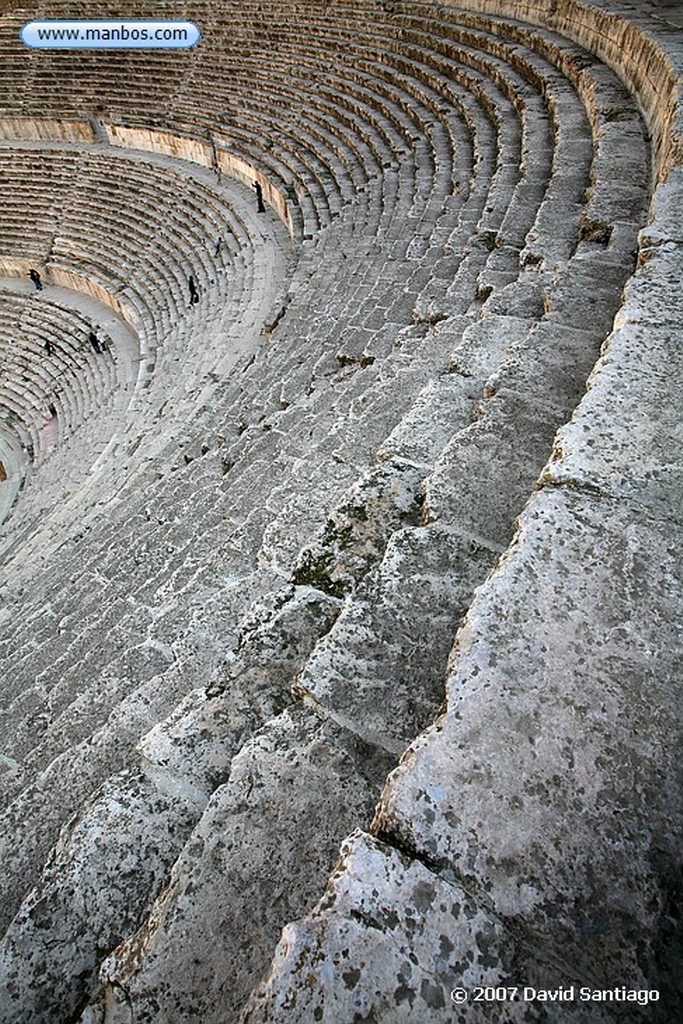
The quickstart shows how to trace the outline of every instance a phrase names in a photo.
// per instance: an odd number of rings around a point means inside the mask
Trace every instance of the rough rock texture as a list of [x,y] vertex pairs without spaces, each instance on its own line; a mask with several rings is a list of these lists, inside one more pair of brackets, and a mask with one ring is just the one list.
[[[270,722],[234,757],[229,780],[217,789],[176,864],[170,882],[141,931],[124,943],[102,967],[102,977],[126,993],[131,1020],[187,1020],[222,1021],[235,1016],[251,990],[253,975],[277,939],[282,919],[299,915],[307,906],[309,885],[322,885],[335,859],[340,832],[371,813],[377,786],[391,762],[367,749],[353,736],[298,709]],[[310,837],[307,845],[302,844],[302,834]]]
[[[339,862],[321,902],[302,927],[292,924],[284,930],[274,967],[274,979],[241,1019],[246,1024],[254,1020],[277,1021],[287,1018],[324,1022],[384,1019],[416,1024],[441,1020],[466,1021],[487,1020],[485,1007],[457,1008],[450,997],[455,987],[495,986],[503,980],[502,966],[515,960],[516,945],[508,940],[501,923],[452,879],[441,878],[423,864],[368,835],[356,832],[343,844]],[[506,1020],[523,1021],[530,1019],[524,1007],[511,1007]]]
[[[459,3],[170,0],[163,13],[196,19],[206,30],[192,52],[27,53],[17,38],[26,9],[6,3],[0,23],[0,265],[0,426],[13,443],[1,536],[0,1023],[144,1024],[293,1022],[667,1022],[675,1018],[677,848],[681,817],[675,801],[680,598],[681,201],[680,41],[662,3],[598,0],[466,0]],[[81,347],[103,306],[120,327],[107,354]],[[623,985],[660,991],[649,1005],[575,995]],[[48,362],[43,339],[55,301],[64,303],[58,360]],[[119,18],[150,13],[144,0],[105,0],[97,12]],[[44,295],[32,294],[26,273],[35,264],[45,273]],[[74,14],[64,0],[47,0],[40,17]],[[525,989],[570,992],[553,1000],[524,995]],[[267,210],[256,210],[252,181],[262,184]],[[71,344],[77,373],[60,377]]]
[[[681,422],[668,396],[680,386],[680,347],[674,341],[681,315],[677,296],[662,299],[680,258],[666,232],[666,195],[654,205],[655,221],[642,233],[642,266],[626,290],[626,301],[572,422],[562,429],[539,491],[522,514],[515,540],[490,579],[479,589],[452,651],[446,711],[408,750],[383,792],[372,829],[393,850],[373,859],[359,853],[371,840],[351,840],[320,904],[309,918],[285,930],[269,978],[253,996],[244,1021],[291,1020],[419,1020],[670,1021],[679,999],[675,964],[681,949],[674,918],[680,894],[681,795],[678,746],[681,729],[678,683],[682,656],[680,534],[682,489],[680,451],[673,440]],[[429,912],[420,919],[418,940],[406,925],[404,872],[389,871],[384,861],[400,854],[405,863],[426,874],[432,894],[447,885],[458,914],[485,914],[496,941],[486,946],[488,976],[481,973],[481,926],[475,916],[458,935],[453,957],[444,956],[441,914]],[[590,993],[553,1007],[536,998],[453,1007],[449,990],[487,984]],[[400,949],[412,974],[410,1008],[403,1007],[402,968],[386,951]],[[658,998],[640,1006],[614,994],[622,978],[632,991],[656,991]],[[439,983],[430,1004],[421,993],[436,978]]]

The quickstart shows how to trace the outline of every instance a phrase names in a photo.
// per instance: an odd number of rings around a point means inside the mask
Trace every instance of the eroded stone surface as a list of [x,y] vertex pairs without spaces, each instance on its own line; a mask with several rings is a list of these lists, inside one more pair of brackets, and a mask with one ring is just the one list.
[[670,401],[671,390],[678,393],[683,386],[683,370],[679,357],[680,343],[679,330],[671,326],[630,324],[615,333],[590,382],[589,390],[571,421],[559,431],[551,461],[544,474],[544,479],[553,483],[600,488],[616,497],[633,501],[652,509],[660,516],[680,519],[683,488],[683,468],[680,457],[683,440],[683,425],[677,406]]
[[673,892],[676,855],[676,737],[679,727],[674,668],[680,656],[680,566],[677,546],[666,523],[652,521],[610,500],[545,490],[532,501],[522,517],[520,535],[495,574],[481,590],[458,637],[448,689],[448,712],[408,751],[383,796],[374,827],[431,863],[454,870],[465,885],[490,900],[498,913],[537,935],[541,961],[568,960],[578,974],[592,978],[597,963],[604,978],[626,975],[642,984],[657,977],[656,956]]
[[217,790],[173,870],[170,884],[153,908],[149,921],[105,962],[101,975],[107,992],[118,986],[134,1010],[134,1019],[155,1022],[199,1019],[206,1022],[231,1020],[266,967],[284,921],[302,915],[311,904],[311,890],[322,885],[334,863],[340,841],[359,818],[368,820],[390,760],[369,750],[352,735],[298,707],[267,724],[234,758],[229,781]]
[[23,902],[0,947],[0,1020],[5,1024],[46,1024],[71,1019],[87,997],[94,995],[97,968],[105,952],[115,947],[140,921],[151,892],[158,892],[165,881],[169,862],[180,852],[195,818],[191,804],[157,793],[142,774],[125,773],[108,781],[98,799],[65,827],[36,887]]
[[511,539],[515,517],[533,487],[534,482],[550,451],[557,417],[545,406],[516,393],[502,390],[493,397],[480,404],[478,420],[454,437],[444,451],[426,484],[425,513],[428,521],[451,523],[474,537],[504,549]]
[[[287,926],[277,949],[271,977],[255,992],[241,1019],[242,1024],[288,1021],[328,1024],[357,1021],[394,1021],[409,1024],[482,1021],[493,1019],[490,1007],[473,1003],[465,1007],[455,1004],[449,995],[454,988],[502,984],[517,951],[494,916],[453,881],[445,881],[418,861],[411,859],[366,834],[356,833],[342,847],[339,863],[318,906],[303,922]],[[509,1005],[505,1018],[512,1023],[535,1019],[527,1007]]]
[[380,564],[367,576],[353,598],[348,599],[332,630],[319,642],[297,680],[296,691],[314,698],[330,715],[370,741],[397,754],[431,721],[442,700],[446,665],[457,626],[470,601],[473,590],[499,556],[497,551],[435,525],[395,531]]
[[[642,5],[568,0],[462,0],[468,10],[547,21],[618,67],[635,100],[596,56],[550,32],[455,15],[442,52],[429,54],[430,30],[453,13],[423,5],[224,5],[244,31],[249,69],[266,60],[250,108],[256,157],[287,182],[299,245],[286,296],[271,294],[284,269],[282,246],[247,203],[240,216],[256,245],[243,266],[242,304],[184,312],[184,262],[158,292],[172,304],[141,315],[157,333],[182,314],[136,400],[130,434],[117,440],[82,493],[43,523],[61,489],[58,472],[82,454],[77,443],[44,475],[11,568],[20,578],[0,615],[11,662],[5,726],[2,911],[9,918],[25,898],[7,941],[13,1001],[36,1015],[66,992],[65,1013],[76,1014],[109,943],[136,927],[177,858],[176,839],[160,845],[145,876],[148,844],[204,814],[145,924],[107,961],[101,998],[82,1017],[91,1024],[235,1017],[286,919],[309,912],[342,835],[367,817],[390,758],[437,706],[449,634],[476,579],[507,544],[560,424],[569,415],[620,299],[648,186],[649,142],[635,102],[648,113],[656,171],[670,180],[655,199],[656,224],[641,235],[640,275],[627,289],[625,333],[613,341],[525,516],[523,533],[491,582],[482,588],[451,660],[448,711],[410,753],[387,792],[376,826],[401,852],[364,837],[349,846],[328,898],[290,937],[261,1007],[287,1021],[293,991],[304,1021],[350,1015],[366,1021],[515,1019],[519,1009],[449,1005],[437,981],[441,972],[546,985],[578,979],[651,981],[672,957],[666,902],[674,838],[664,808],[673,772],[672,677],[678,511],[672,453],[676,304],[680,275],[680,122],[672,73],[681,54],[636,28]],[[218,41],[206,94],[196,67],[175,93],[170,63],[164,119],[173,122],[191,94],[203,115],[220,90],[223,49],[243,36],[231,26]],[[101,780],[132,762],[127,782],[142,795],[99,866],[101,821],[119,822]],[[64,819],[84,805],[89,828],[65,841],[37,878]],[[38,78],[18,94],[33,131],[48,99]],[[153,117],[157,83],[140,107],[113,102],[108,117]],[[225,271],[199,240],[185,255],[202,260],[211,282]],[[388,44],[375,82],[362,33]],[[286,86],[271,119],[269,75],[280,66]],[[336,78],[309,43],[308,23],[320,29]],[[121,911],[117,884],[131,876],[136,914]],[[457,33],[471,25],[464,77],[457,68]],[[71,881],[97,908],[86,927]],[[569,1007],[522,1012],[564,1024]],[[269,17],[287,65],[273,61]],[[299,952],[311,968],[301,992]],[[70,927],[75,935],[73,963],[65,955]],[[310,704],[282,712],[302,692]],[[206,145],[186,138],[184,154]],[[672,383],[653,365],[665,359]],[[592,1007],[581,1024],[604,1018]]]

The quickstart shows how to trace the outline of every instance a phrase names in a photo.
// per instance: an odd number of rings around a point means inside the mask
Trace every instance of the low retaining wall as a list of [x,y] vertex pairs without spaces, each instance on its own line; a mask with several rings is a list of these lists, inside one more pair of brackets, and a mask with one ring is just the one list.
[[92,125],[88,120],[45,119],[29,118],[0,118],[0,139],[8,140],[35,141],[52,141],[73,142],[85,144],[98,141]]

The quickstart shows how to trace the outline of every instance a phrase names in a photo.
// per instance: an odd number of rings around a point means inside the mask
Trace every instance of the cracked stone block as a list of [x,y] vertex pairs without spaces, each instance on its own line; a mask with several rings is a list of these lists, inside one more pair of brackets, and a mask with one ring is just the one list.
[[538,320],[544,313],[544,292],[551,282],[552,276],[549,271],[541,272],[534,268],[524,270],[516,281],[494,292],[485,302],[483,307],[485,314],[520,318],[530,320]]
[[589,330],[581,330],[543,321],[531,329],[519,343],[510,346],[501,365],[486,383],[486,395],[492,395],[503,389],[513,391],[549,406],[554,410],[558,418],[567,419],[585,393],[585,382],[599,353],[600,336]]
[[529,320],[523,318],[491,314],[484,316],[466,329],[460,342],[452,350],[449,365],[449,372],[461,374],[472,379],[479,389],[501,361],[509,347],[522,343],[530,328]]
[[417,401],[383,443],[377,453],[377,460],[404,459],[415,464],[430,465],[453,434],[471,420],[473,406],[480,393],[470,379],[454,374],[448,374],[429,382],[419,395]]
[[[503,984],[517,951],[495,914],[459,885],[456,879],[445,880],[419,861],[359,831],[344,842],[337,867],[318,906],[306,918],[284,929],[269,975],[253,994],[239,1024],[274,1024],[285,1020],[294,1024],[373,1021],[377,1024],[467,1024],[495,1019],[486,1005],[459,1005],[451,999],[452,990],[465,988],[472,996],[476,987]],[[528,1005],[507,1003],[505,1020],[513,1024],[534,1020]]]
[[599,253],[583,253],[572,260],[555,277],[544,297],[545,310],[550,321],[583,330],[587,324],[604,338],[610,331],[619,306],[619,290],[627,280],[629,272],[628,268],[610,264]]
[[679,521],[683,504],[683,418],[669,396],[683,392],[683,362],[681,355],[679,329],[668,325],[649,325],[637,322],[627,324],[613,334],[589,381],[589,389],[569,423],[558,431],[552,459],[544,472],[543,480],[552,484],[596,488],[615,497],[648,507],[654,515]]
[[295,692],[310,696],[330,714],[366,739],[397,754],[432,720],[442,700],[445,672],[456,629],[469,604],[472,593],[498,558],[498,552],[436,526],[399,530],[391,538],[381,563],[370,572],[352,598],[348,599],[333,628],[317,645],[296,682]]
[[445,714],[408,750],[384,791],[373,826],[380,834],[442,869],[454,870],[467,888],[475,888],[511,925],[534,937],[540,964],[564,963],[578,980],[627,978],[636,987],[666,987],[666,961],[680,845],[679,763],[680,707],[675,681],[681,661],[681,551],[669,525],[610,499],[570,490],[545,489],[527,505],[513,546],[477,594],[455,643]]
[[423,469],[401,461],[386,461],[371,467],[346,492],[314,542],[301,552],[294,567],[294,579],[296,583],[315,587],[333,596],[340,597],[354,586],[381,557],[389,537],[393,531],[418,519],[422,498]]
[[683,295],[680,285],[680,272],[683,244],[671,241],[644,248],[641,252],[638,271],[627,283],[624,290],[624,304],[617,314],[615,321],[616,329],[626,323],[645,323],[653,326],[668,324],[674,327],[679,326],[683,317]]
[[514,520],[523,507],[543,466],[550,454],[557,423],[555,414],[541,404],[513,392],[501,391],[480,405],[481,417],[453,439],[443,452],[426,483],[425,518],[467,533],[501,549],[506,547],[512,536]]
[[281,929],[286,921],[305,913],[330,872],[341,840],[359,821],[370,817],[381,782],[394,760],[370,749],[349,733],[299,707],[270,722],[235,756],[229,780],[216,791],[173,869],[170,883],[153,907],[148,921],[104,963],[101,973],[105,1003],[115,986],[123,993],[135,1021],[196,1020],[209,1024],[231,1020],[268,964]]
[[92,805],[80,811],[62,831],[36,887],[27,895],[0,945],[0,1021],[4,1024],[59,1024],[73,1016],[96,991],[99,962],[139,923],[150,902],[166,881],[168,864],[177,856],[196,818],[196,810],[182,800],[158,793],[142,775],[126,772],[108,781]]
[[640,236],[640,244],[645,248],[664,243],[683,243],[683,212],[681,208],[681,195],[683,191],[683,167],[673,167],[665,181],[658,184],[651,203],[651,221],[642,230]]

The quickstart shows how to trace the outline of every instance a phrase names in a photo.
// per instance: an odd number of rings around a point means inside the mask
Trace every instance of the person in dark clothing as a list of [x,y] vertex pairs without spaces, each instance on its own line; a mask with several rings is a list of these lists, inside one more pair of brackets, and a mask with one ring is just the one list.
[[216,240],[214,252],[215,258],[219,255],[223,246],[223,238],[219,235]]
[[190,293],[190,300],[191,304],[195,304],[199,302],[199,295],[196,284],[192,275],[188,280],[189,289]]
[[265,211],[265,207],[263,201],[263,191],[261,186],[258,181],[254,181],[253,186],[255,190],[256,194],[257,202],[257,212],[261,213]]
[[94,351],[98,354],[102,352],[101,345],[96,333],[90,330],[89,334],[88,339]]
[[29,276],[31,280],[34,284],[37,292],[43,289],[41,277],[38,271],[32,268],[29,272]]
[[46,353],[48,357],[52,356],[54,353],[54,347],[50,340],[46,339],[44,343],[44,348]]

